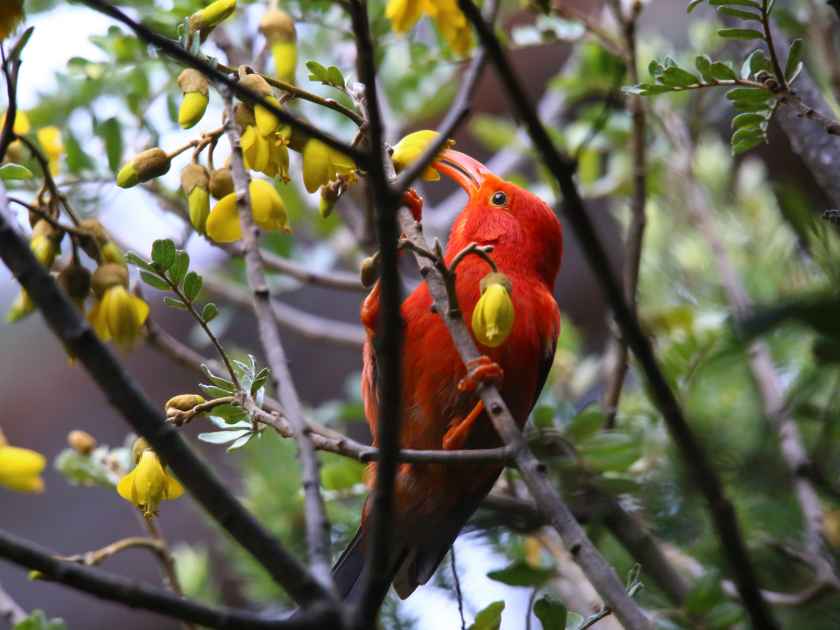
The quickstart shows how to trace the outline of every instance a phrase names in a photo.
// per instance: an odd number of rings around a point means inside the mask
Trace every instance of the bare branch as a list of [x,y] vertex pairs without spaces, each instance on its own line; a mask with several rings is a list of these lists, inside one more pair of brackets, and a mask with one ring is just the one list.
[[[582,249],[604,292],[625,339],[636,356],[647,381],[654,402],[661,413],[695,481],[707,500],[722,547],[730,563],[746,608],[755,626],[771,630],[778,627],[761,595],[755,574],[731,504],[726,497],[719,477],[710,464],[683,414],[681,407],[657,362],[650,343],[642,329],[638,319],[627,304],[620,286],[611,271],[606,253],[588,216],[574,180],[574,165],[558,152],[513,70],[497,38],[482,18],[480,12],[470,0],[458,0],[459,6],[478,33],[482,45],[486,47],[518,115],[523,122],[536,149],[563,192],[565,215],[579,239]],[[613,607],[618,618],[624,623],[620,611]]]

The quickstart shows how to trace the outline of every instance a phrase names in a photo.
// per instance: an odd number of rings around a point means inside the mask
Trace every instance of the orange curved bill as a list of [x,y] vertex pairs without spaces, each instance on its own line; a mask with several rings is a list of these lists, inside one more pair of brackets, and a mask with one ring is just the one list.
[[486,176],[490,172],[484,164],[464,153],[446,148],[432,165],[436,170],[452,179],[457,183],[469,194],[478,191]]

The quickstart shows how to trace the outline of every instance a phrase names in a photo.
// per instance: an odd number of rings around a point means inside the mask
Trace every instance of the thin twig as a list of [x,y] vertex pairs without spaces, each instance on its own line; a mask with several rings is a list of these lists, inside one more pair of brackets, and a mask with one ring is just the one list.
[[242,230],[242,238],[247,280],[252,292],[252,306],[258,325],[259,335],[265,355],[276,382],[276,393],[285,415],[294,429],[302,473],[306,518],[306,535],[309,551],[309,561],[313,575],[331,599],[335,598],[331,571],[330,542],[330,528],[321,491],[319,465],[317,455],[307,428],[298,394],[294,385],[283,345],[276,327],[269,289],[266,280],[257,239],[260,232],[253,218],[249,188],[250,178],[245,168],[237,125],[233,121],[233,97],[230,91],[224,93],[228,124],[227,133],[232,149],[232,160],[231,164],[237,196],[237,207]]
[[[535,148],[558,183],[564,198],[565,216],[577,235],[581,247],[605,294],[625,339],[636,356],[640,366],[648,381],[648,387],[654,402],[661,413],[694,479],[708,503],[717,532],[734,574],[746,608],[755,626],[771,630],[778,627],[761,595],[756,577],[732,505],[726,497],[719,477],[710,464],[688,423],[676,398],[657,361],[650,342],[643,331],[638,319],[626,302],[622,289],[612,273],[606,252],[586,212],[574,179],[574,166],[559,153],[532,105],[492,29],[484,22],[478,9],[470,0],[458,0],[459,6],[476,30],[482,45],[486,47],[518,115],[527,129]],[[627,626],[622,612],[608,602],[619,620]]]
[[276,541],[232,495],[223,482],[192,451],[182,439],[173,425],[164,421],[159,411],[140,390],[110,350],[98,338],[46,269],[36,259],[25,241],[7,220],[8,206],[0,208],[0,257],[39,308],[47,324],[77,360],[89,373],[114,407],[172,468],[179,479],[206,511],[264,566],[272,576],[298,603],[313,603],[324,598],[323,588],[291,554]]
[[0,557],[29,570],[38,571],[40,580],[57,582],[105,600],[121,603],[130,607],[144,609],[169,617],[207,627],[231,630],[268,630],[321,629],[334,626],[336,619],[329,608],[321,606],[294,620],[277,620],[255,613],[227,608],[213,607],[181,598],[166,591],[94,568],[62,560],[31,542],[0,530]]
[[463,595],[458,572],[456,560],[455,546],[453,545],[450,549],[450,567],[452,572],[461,626],[461,630],[466,630],[466,623],[464,613]]

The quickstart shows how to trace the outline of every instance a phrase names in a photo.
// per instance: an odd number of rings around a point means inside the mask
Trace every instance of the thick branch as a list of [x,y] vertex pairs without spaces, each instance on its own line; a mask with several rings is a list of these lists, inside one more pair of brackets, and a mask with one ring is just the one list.
[[263,349],[275,380],[277,396],[286,416],[294,430],[301,465],[306,517],[306,534],[313,575],[327,592],[332,592],[330,544],[330,529],[324,502],[320,492],[319,462],[303,415],[302,406],[292,379],[283,345],[275,324],[274,313],[258,244],[259,230],[252,215],[249,187],[250,179],[244,165],[239,131],[233,120],[233,97],[228,91],[225,95],[225,107],[229,121],[227,133],[232,149],[232,169],[237,195],[237,203],[239,218],[242,228],[242,238],[247,280],[252,292],[252,304]]
[[38,571],[43,579],[60,583],[105,600],[121,603],[130,607],[148,610],[159,614],[208,627],[233,630],[264,629],[319,629],[336,620],[334,616],[326,612],[324,608],[307,612],[306,616],[292,620],[271,619],[255,613],[224,608],[215,608],[181,598],[168,592],[119,576],[73,562],[59,559],[49,552],[30,542],[0,530],[0,557],[27,569]]
[[323,591],[301,564],[276,541],[231,494],[205,463],[198,459],[179,435],[175,427],[166,422],[120,364],[110,349],[101,342],[73,304],[69,301],[46,269],[38,263],[27,244],[8,221],[9,209],[3,206],[0,210],[0,257],[39,308],[50,328],[89,373],[113,406],[171,467],[180,480],[207,512],[265,567],[275,580],[284,587],[295,600],[301,603],[313,603],[323,597]]
[[482,45],[486,47],[518,115],[523,122],[537,151],[556,180],[563,194],[565,215],[575,232],[585,255],[605,293],[624,338],[634,353],[647,380],[650,393],[698,486],[707,500],[717,532],[732,569],[745,606],[755,626],[770,630],[778,627],[761,595],[755,574],[731,504],[725,495],[719,476],[709,463],[656,359],[652,347],[637,318],[625,300],[622,289],[612,273],[605,250],[588,216],[574,180],[574,165],[558,152],[536,113],[494,33],[482,19],[479,11],[470,0],[458,0],[459,6],[476,29]]

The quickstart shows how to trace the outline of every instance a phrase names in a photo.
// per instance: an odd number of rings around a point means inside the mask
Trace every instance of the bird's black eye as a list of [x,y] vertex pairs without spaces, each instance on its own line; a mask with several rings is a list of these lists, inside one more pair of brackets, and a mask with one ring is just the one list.
[[492,205],[499,206],[504,206],[507,202],[507,195],[501,191],[496,191],[492,196],[490,201]]

